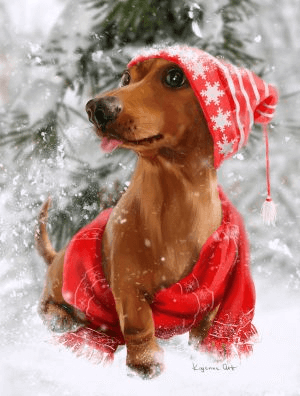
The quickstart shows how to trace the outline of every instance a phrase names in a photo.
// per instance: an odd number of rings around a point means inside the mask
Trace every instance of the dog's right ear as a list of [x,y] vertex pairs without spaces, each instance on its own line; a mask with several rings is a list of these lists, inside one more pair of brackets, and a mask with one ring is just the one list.
[[43,204],[38,217],[38,225],[35,234],[35,243],[37,250],[40,255],[45,261],[47,265],[50,265],[57,253],[54,249],[52,245],[48,235],[46,226],[48,218],[48,211],[52,201],[50,197],[49,197]]

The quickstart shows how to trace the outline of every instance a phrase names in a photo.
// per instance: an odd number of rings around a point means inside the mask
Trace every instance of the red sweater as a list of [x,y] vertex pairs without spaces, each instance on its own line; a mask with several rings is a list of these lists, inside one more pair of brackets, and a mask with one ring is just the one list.
[[[249,268],[249,247],[241,216],[220,189],[223,216],[221,225],[208,239],[201,250],[199,258],[190,274],[175,284],[157,293],[151,305],[155,327],[155,336],[161,338],[166,338],[184,333],[197,326],[203,317],[220,304],[219,310],[207,336],[201,344],[200,349],[224,356],[224,350],[227,357],[233,354],[247,353],[252,350],[252,338],[256,333],[256,328],[251,324],[254,315],[255,295],[254,287]],[[101,263],[101,240],[112,209],[108,209],[99,214],[97,218],[77,233],[68,245],[65,257],[63,287],[63,294],[65,301],[83,312],[91,323],[91,327],[82,329],[74,333],[68,333],[60,337],[60,341],[77,350],[87,344],[101,352],[113,353],[119,345],[124,344],[124,340],[120,327],[113,295],[103,273]],[[94,331],[102,328],[102,332]]]

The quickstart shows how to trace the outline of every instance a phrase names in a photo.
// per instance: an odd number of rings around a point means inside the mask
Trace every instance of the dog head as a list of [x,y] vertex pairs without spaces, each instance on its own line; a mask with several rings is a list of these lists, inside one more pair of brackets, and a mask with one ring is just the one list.
[[97,133],[102,139],[102,148],[107,151],[111,151],[118,146],[130,149],[144,156],[167,155],[173,158],[183,156],[196,147],[205,147],[206,155],[213,157],[213,143],[198,101],[182,69],[175,63],[162,59],[150,59],[139,63],[124,71],[119,88],[98,96],[87,103],[86,108],[89,119],[94,125]]

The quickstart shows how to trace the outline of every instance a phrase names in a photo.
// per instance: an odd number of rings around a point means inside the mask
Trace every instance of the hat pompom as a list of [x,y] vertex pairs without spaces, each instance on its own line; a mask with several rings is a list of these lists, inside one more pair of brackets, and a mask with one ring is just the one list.
[[264,93],[263,100],[258,103],[254,110],[254,121],[255,123],[264,124],[268,124],[272,119],[273,118],[278,100],[278,94],[276,89],[273,85],[269,84],[267,84],[262,80],[261,79],[264,89]]
[[277,214],[276,205],[273,201],[271,197],[268,196],[262,206],[261,210],[261,214],[263,219],[263,223],[269,226],[270,225],[276,226],[275,225],[275,223]]

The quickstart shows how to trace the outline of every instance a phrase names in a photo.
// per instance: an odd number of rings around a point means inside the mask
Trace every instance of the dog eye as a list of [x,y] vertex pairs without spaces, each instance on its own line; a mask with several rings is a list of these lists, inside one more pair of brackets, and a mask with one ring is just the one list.
[[170,87],[174,88],[178,88],[184,85],[186,81],[186,77],[181,69],[177,68],[176,68],[169,70],[165,78],[165,83]]
[[128,71],[125,71],[122,76],[121,79],[120,83],[120,87],[122,87],[128,85],[130,82],[130,75]]

